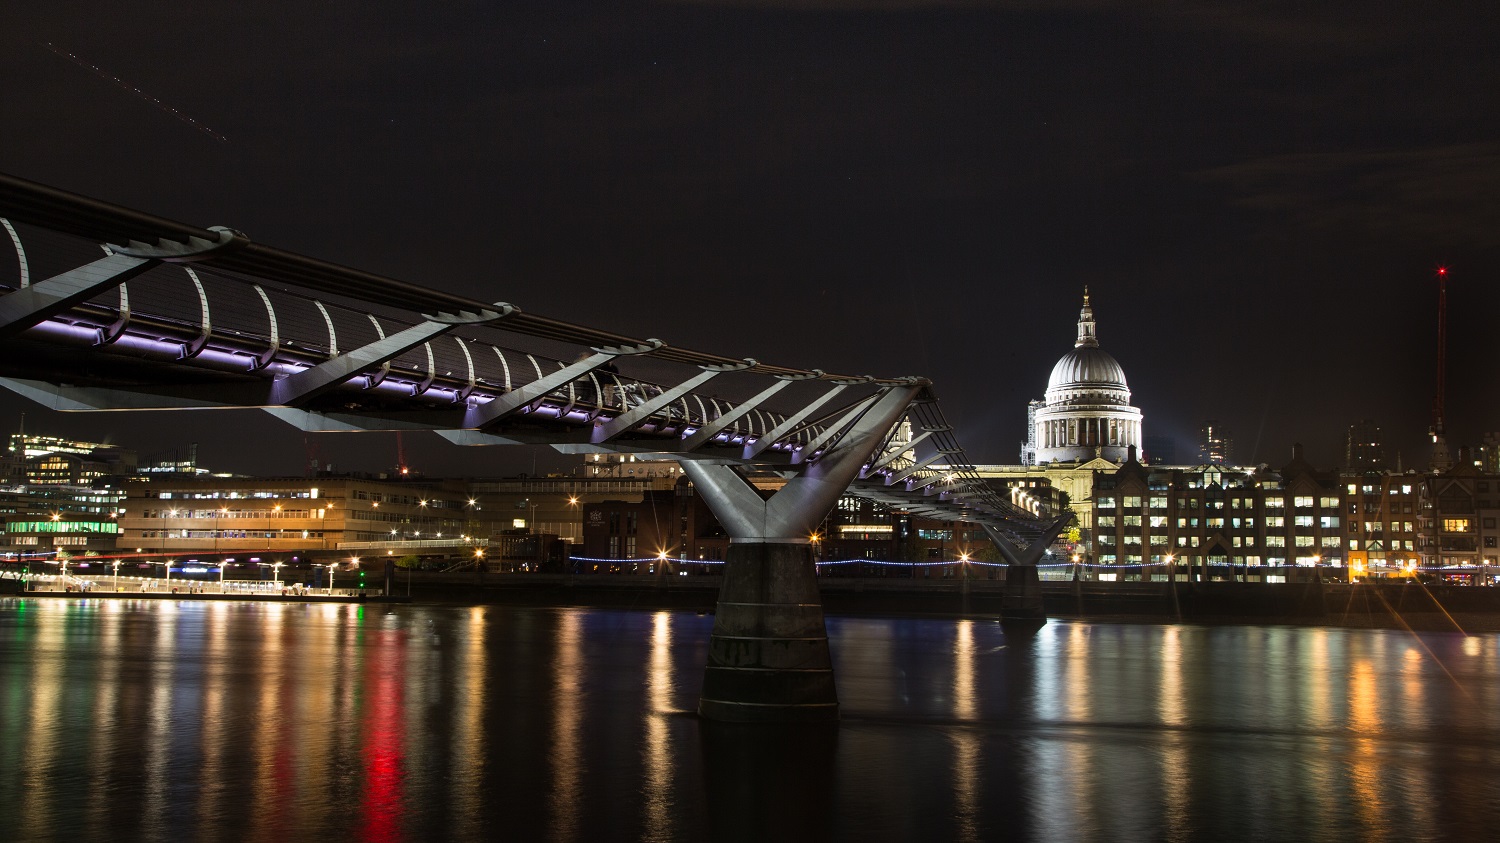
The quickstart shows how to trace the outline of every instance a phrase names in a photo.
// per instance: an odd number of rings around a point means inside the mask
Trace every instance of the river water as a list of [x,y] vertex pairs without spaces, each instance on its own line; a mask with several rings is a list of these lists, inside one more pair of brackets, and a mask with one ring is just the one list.
[[693,713],[712,619],[695,613],[478,607],[27,599],[0,600],[0,840],[28,840],[945,840],[1493,840],[1500,825],[1500,636],[1265,626],[1216,627],[1053,622],[1034,635],[1007,634],[995,622],[918,619],[829,618],[844,721],[836,728],[738,728],[700,722]]

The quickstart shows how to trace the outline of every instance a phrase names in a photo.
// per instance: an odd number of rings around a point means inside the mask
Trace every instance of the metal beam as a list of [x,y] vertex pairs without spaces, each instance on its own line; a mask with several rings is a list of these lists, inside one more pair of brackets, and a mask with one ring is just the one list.
[[538,378],[484,404],[469,408],[465,415],[464,427],[468,429],[480,429],[498,421],[554,390],[607,364],[621,355],[644,354],[661,348],[665,345],[661,340],[652,339],[638,346],[595,348],[592,355],[563,368],[556,372]]
[[1040,536],[1024,548],[1018,546],[1007,538],[996,525],[985,523],[981,525],[1001,554],[1011,565],[1036,565],[1056,538],[1066,529],[1073,519],[1073,514],[1069,512],[1059,517],[1042,532]]
[[755,457],[778,442],[806,420],[811,415],[847,388],[849,384],[838,384],[756,440],[753,444],[744,446],[744,458],[750,459]]
[[358,376],[368,368],[384,364],[410,349],[452,330],[457,325],[428,321],[414,326],[278,380],[272,385],[269,403],[273,405],[295,406],[311,400]]
[[736,365],[714,365],[701,367],[704,371],[678,385],[608,421],[598,421],[594,425],[591,441],[596,444],[605,443],[644,422],[653,414],[725,371],[749,369],[759,364],[754,359],[746,359],[743,363]]
[[800,475],[793,478],[766,502],[766,521],[770,535],[808,536],[848,487],[874,449],[879,448],[887,432],[905,412],[925,384],[914,382],[906,386],[887,387],[852,421],[840,442]]
[[0,297],[0,339],[18,334],[88,299],[102,291],[118,285],[149,270],[157,264],[156,260],[120,254],[112,254],[85,265]]
[[891,475],[884,481],[886,485],[894,485],[909,476],[935,462],[945,456],[944,451],[935,451],[934,453],[910,466]]
[[911,451],[920,443],[933,435],[936,431],[926,430],[921,434],[914,438],[905,446],[887,455],[868,467],[863,476],[871,476],[903,455]]
[[821,376],[822,372],[813,372],[803,376],[779,376],[778,382],[705,425],[690,436],[685,438],[680,446],[680,451],[689,452],[698,449],[709,442],[727,427],[757,408],[768,399],[794,381],[815,378]]

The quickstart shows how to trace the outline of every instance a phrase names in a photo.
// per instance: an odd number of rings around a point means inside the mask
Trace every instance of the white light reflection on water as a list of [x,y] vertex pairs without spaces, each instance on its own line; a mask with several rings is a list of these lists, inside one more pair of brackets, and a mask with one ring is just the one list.
[[453,698],[455,726],[450,750],[454,769],[450,780],[449,795],[451,815],[460,820],[459,833],[476,836],[481,829],[476,821],[483,796],[484,759],[484,716],[488,678],[488,663],[486,643],[487,607],[477,606],[468,608],[463,618],[457,663],[454,670],[454,691]]
[[[146,689],[149,695],[145,746],[145,824],[148,828],[161,829],[165,826],[169,804],[167,791],[172,745],[172,697],[175,687],[173,672],[177,660],[176,639],[180,610],[178,603],[164,601],[155,611],[154,640],[149,646],[154,670],[161,674]],[[212,723],[219,715],[222,697],[214,683],[205,688],[203,704],[204,719]],[[211,779],[220,776],[217,754],[211,754],[204,761],[204,774]]]
[[954,813],[958,840],[977,841],[983,839],[978,817],[982,798],[981,780],[983,772],[980,736],[973,729],[964,728],[965,723],[975,720],[979,713],[978,695],[976,685],[977,656],[974,638],[974,621],[962,620],[957,623],[953,654],[953,715],[960,725],[952,730],[950,736],[953,746]]
[[[91,792],[108,786],[111,773],[111,759],[116,750],[119,725],[116,715],[120,705],[119,659],[104,658],[98,661],[97,679],[98,689],[94,696],[90,720],[97,725],[91,731],[92,742],[88,750],[89,770],[87,789]],[[100,652],[118,652],[122,639],[121,632],[124,603],[104,600],[95,619]],[[86,813],[86,834],[98,838],[108,833],[109,821],[105,804],[90,800],[79,807]]]
[[[227,603],[205,603],[200,606],[205,612],[202,634],[202,775],[205,781],[224,781],[226,776],[225,757],[233,752],[234,730],[229,723],[229,694],[235,693],[229,684],[234,672],[234,652],[229,649],[229,614],[235,609]],[[202,787],[198,792],[198,819],[207,831],[206,837],[218,841],[226,831],[213,823],[213,817],[222,816],[225,799],[233,798],[228,787]]]
[[673,757],[669,719],[673,709],[673,694],[675,686],[671,648],[672,640],[671,614],[662,610],[652,615],[652,628],[646,678],[646,704],[643,714],[644,742],[644,771],[645,775],[643,808],[646,833],[644,838],[651,841],[669,841],[677,838],[673,822],[674,795],[673,790]]
[[1500,723],[1496,638],[1354,630],[1057,623],[1032,636],[1012,635],[993,623],[908,619],[835,619],[830,625],[846,716],[834,739],[765,740],[781,731],[710,735],[689,716],[710,619],[690,614],[462,607],[276,606],[166,601],[114,607],[55,599],[0,600],[0,816],[6,839],[77,839],[106,828],[116,836],[164,839],[475,839],[503,833],[519,839],[707,839],[722,831],[792,840],[776,823],[798,822],[831,840],[1334,840],[1483,839],[1500,819]]
[[582,781],[582,712],[587,704],[584,671],[583,610],[565,610],[559,613],[554,652],[553,695],[554,725],[551,757],[552,787],[548,799],[553,827],[557,840],[568,841],[580,839],[576,801]]

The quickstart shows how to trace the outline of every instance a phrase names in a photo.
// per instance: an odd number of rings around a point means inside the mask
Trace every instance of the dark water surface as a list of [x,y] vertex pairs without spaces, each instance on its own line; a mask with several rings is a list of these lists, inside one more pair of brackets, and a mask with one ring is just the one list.
[[0,599],[0,840],[636,840],[1500,840],[1500,636],[1257,626],[1215,627],[1052,623],[1034,636],[1007,635],[995,622],[830,618],[844,720],[836,729],[724,728],[693,715],[712,618],[689,613],[459,607]]

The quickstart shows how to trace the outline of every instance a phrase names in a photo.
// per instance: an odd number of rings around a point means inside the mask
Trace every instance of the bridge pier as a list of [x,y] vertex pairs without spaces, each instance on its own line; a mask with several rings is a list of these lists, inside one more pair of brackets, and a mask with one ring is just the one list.
[[737,542],[730,545],[710,643],[699,714],[708,719],[740,722],[767,721],[788,722],[837,720],[838,701],[811,544],[807,542]]
[[838,701],[813,552],[812,534],[926,383],[914,382],[909,385],[887,387],[875,400],[862,402],[834,426],[843,433],[836,444],[808,461],[808,467],[767,499],[729,465],[682,459],[682,468],[731,537],[708,656],[698,714],[706,719],[739,722],[825,722],[838,720]]
[[1043,601],[1038,569],[1035,564],[1011,564],[1006,571],[1006,583],[1001,606],[1001,624],[1008,626],[1044,626],[1048,620]]
[[1066,514],[1056,519],[1037,539],[1022,548],[993,525],[984,525],[985,531],[1007,562],[1005,591],[1002,598],[1001,624],[1021,628],[1045,626],[1047,619],[1040,583],[1038,564],[1050,545],[1072,521],[1072,514]]

